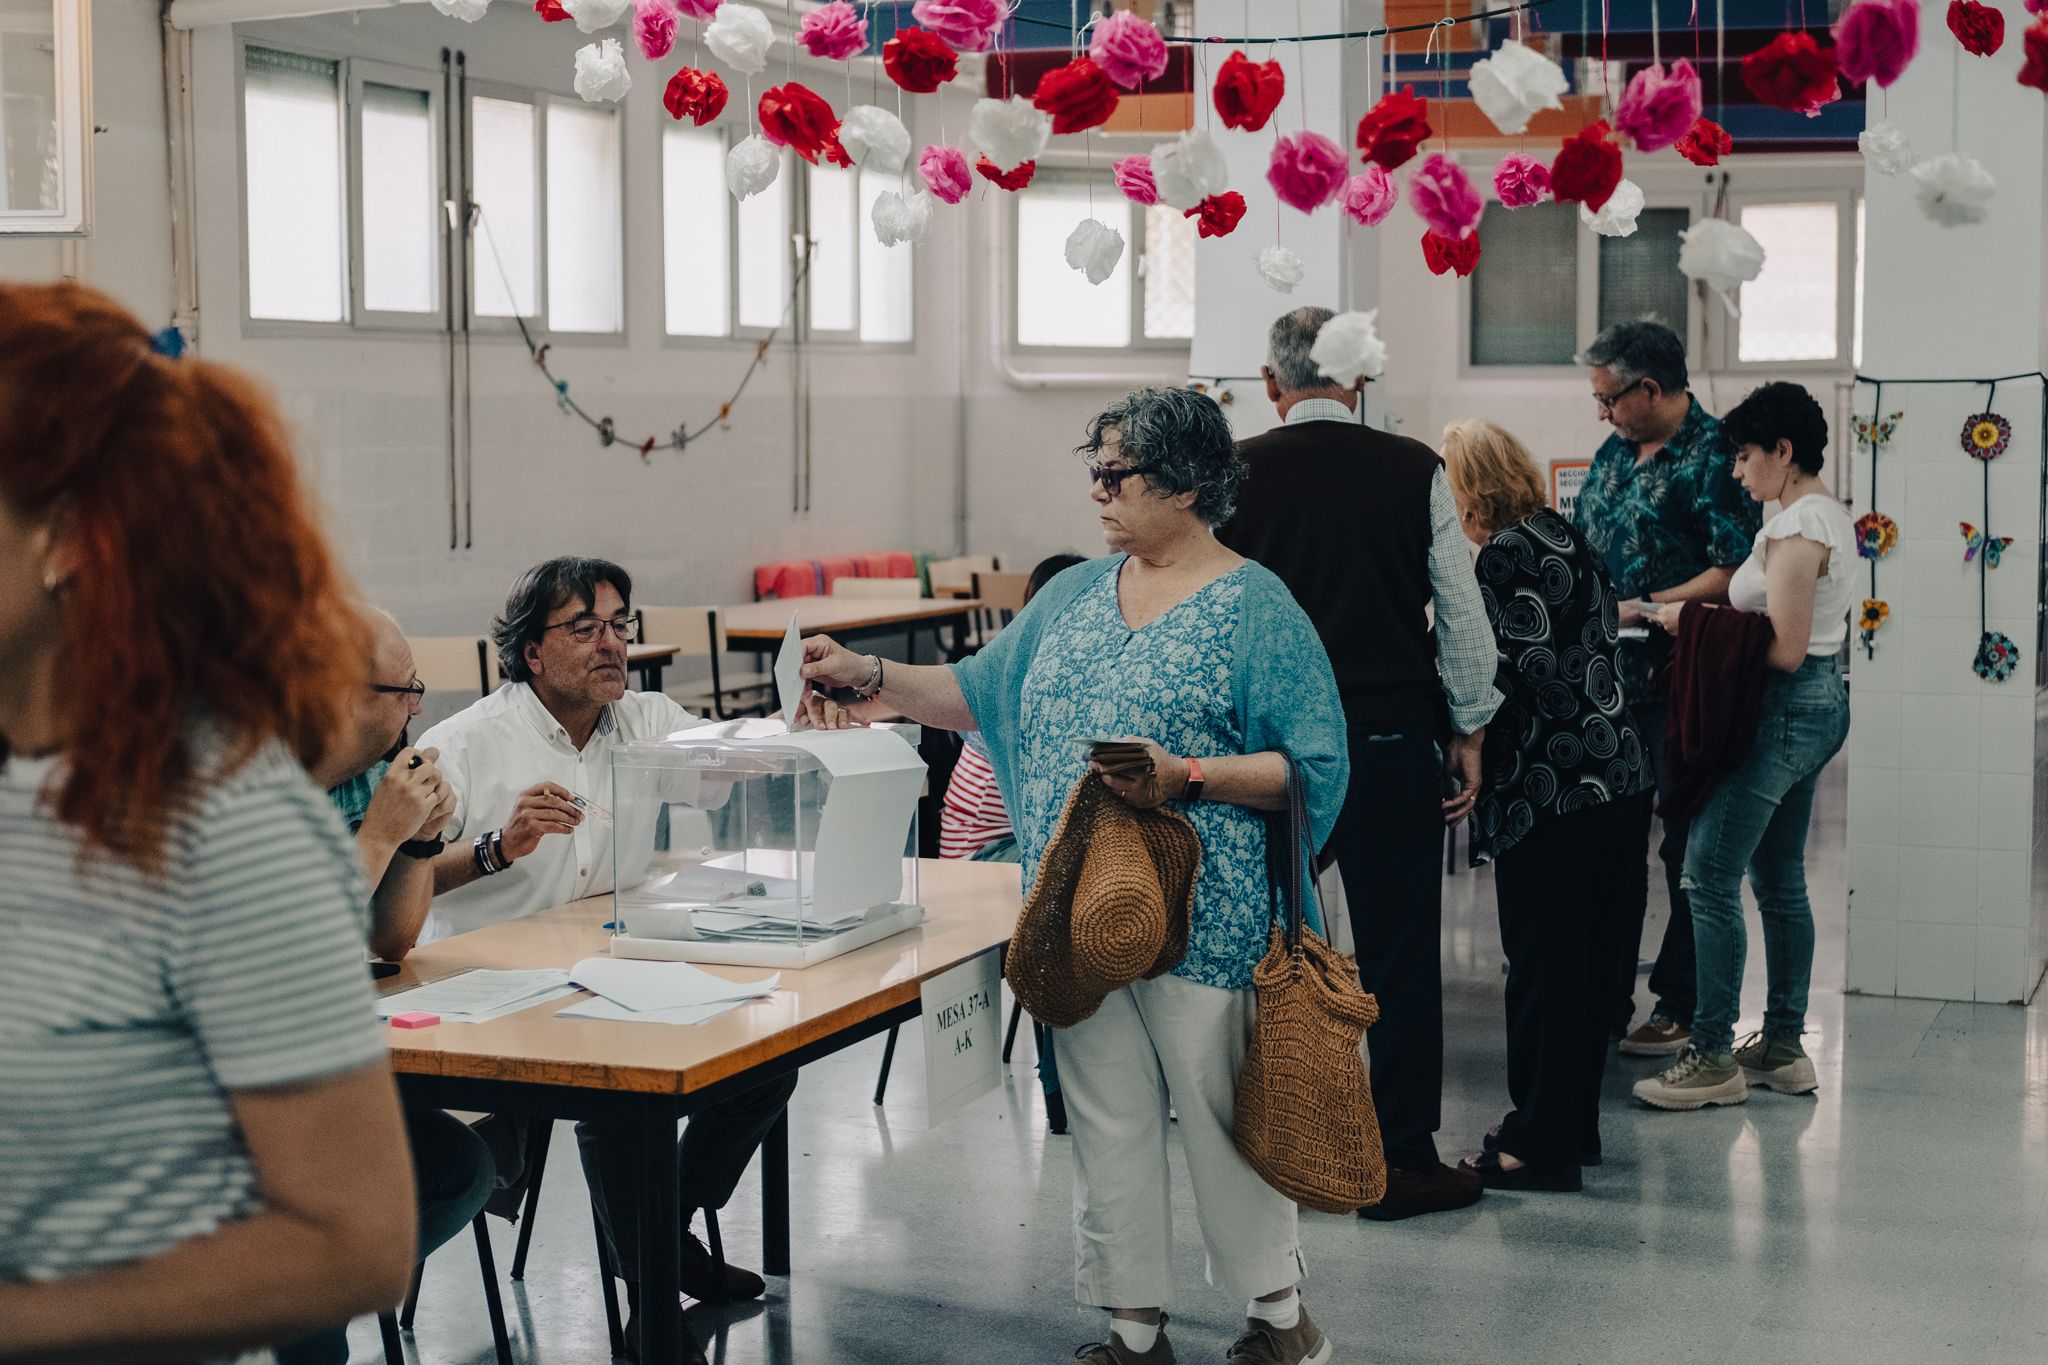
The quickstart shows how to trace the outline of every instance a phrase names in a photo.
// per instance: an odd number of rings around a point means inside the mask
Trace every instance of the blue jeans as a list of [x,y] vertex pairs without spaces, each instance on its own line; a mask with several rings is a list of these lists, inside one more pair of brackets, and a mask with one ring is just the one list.
[[1769,985],[1763,1029],[1766,1038],[1796,1039],[1802,1032],[1810,985],[1815,936],[1805,877],[1804,851],[1818,774],[1844,743],[1849,727],[1848,699],[1834,657],[1811,657],[1793,673],[1773,674],[1767,682],[1755,742],[1744,763],[1721,780],[1691,822],[1683,879],[1691,904],[1697,959],[1697,1006],[1691,1042],[1701,1052],[1729,1052],[1737,1019],[1747,945],[1740,891],[1745,868],[1757,897],[1763,927]]

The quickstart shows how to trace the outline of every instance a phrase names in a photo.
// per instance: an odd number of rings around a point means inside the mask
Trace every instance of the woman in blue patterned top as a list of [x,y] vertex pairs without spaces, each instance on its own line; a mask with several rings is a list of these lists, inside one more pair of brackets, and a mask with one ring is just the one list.
[[[1113,991],[1094,1015],[1060,1035],[1061,1078],[1075,1141],[1077,1298],[1112,1311],[1111,1334],[1077,1354],[1092,1365],[1160,1365],[1175,1358],[1161,1329],[1172,1288],[1167,1144],[1169,1104],[1177,1112],[1213,1283],[1249,1300],[1245,1330],[1229,1353],[1232,1362],[1324,1362],[1332,1348],[1301,1308],[1294,1286],[1303,1272],[1294,1205],[1242,1162],[1230,1139],[1235,1087],[1256,1016],[1252,974],[1268,943],[1265,812],[1284,807],[1287,759],[1302,769],[1315,845],[1328,838],[1349,777],[1341,709],[1328,658],[1313,627],[1276,576],[1221,546],[1213,531],[1230,513],[1244,471],[1227,422],[1212,400],[1183,389],[1139,389],[1095,417],[1082,448],[1110,554],[1064,571],[982,652],[950,668],[885,665],[819,636],[806,642],[804,677],[864,692],[851,719],[897,711],[925,724],[982,731],[1019,836],[1028,888],[1073,787],[1092,776],[1087,742],[1117,735],[1141,738],[1155,765],[1156,784],[1099,776],[1135,806],[1170,801],[1199,831],[1203,848],[1186,958],[1170,974]],[[815,695],[806,703],[827,728],[847,718],[835,704]]]

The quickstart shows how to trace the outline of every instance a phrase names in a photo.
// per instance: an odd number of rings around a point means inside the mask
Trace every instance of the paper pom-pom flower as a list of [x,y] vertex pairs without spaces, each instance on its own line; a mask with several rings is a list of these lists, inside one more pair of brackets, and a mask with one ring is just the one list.
[[465,22],[475,23],[487,11],[489,0],[432,0],[433,7],[444,16],[458,19]]
[[574,21],[579,31],[586,34],[592,34],[619,23],[631,9],[631,0],[562,0],[563,8]]
[[1197,219],[1198,236],[1205,238],[1229,235],[1238,225],[1246,211],[1246,202],[1242,194],[1234,191],[1225,191],[1205,198],[1196,206],[1185,211],[1184,216]]
[[1397,200],[1398,190],[1393,177],[1381,166],[1369,163],[1363,172],[1348,179],[1340,194],[1340,201],[1345,213],[1362,226],[1375,226],[1385,219]]
[[1168,55],[1165,43],[1152,23],[1129,10],[1114,13],[1094,26],[1090,41],[1089,54],[1118,86],[1126,90],[1136,90],[1143,82],[1163,76],[1168,64]]
[[1741,58],[1740,69],[1745,83],[1763,104],[1813,117],[1821,107],[1839,98],[1836,54],[1832,48],[1821,49],[1808,33],[1802,31],[1781,33],[1766,46]]
[[910,28],[897,31],[883,47],[883,63],[885,71],[898,86],[910,93],[931,93],[954,78],[957,71],[957,54],[940,39],[921,29]]
[[1079,223],[1069,235],[1064,248],[1065,259],[1070,268],[1081,273],[1091,285],[1100,285],[1113,273],[1123,254],[1125,243],[1121,233],[1096,219],[1088,218]]
[[1860,557],[1872,560],[1883,558],[1896,547],[1899,537],[1899,530],[1893,519],[1884,513],[1872,511],[1860,515],[1854,523],[1857,551]]
[[831,60],[844,61],[864,50],[867,44],[867,22],[849,0],[831,0],[826,4],[806,14],[799,25],[797,41],[811,55]]
[[1980,3],[1976,0],[1951,0],[1946,13],[1947,26],[1966,52],[1979,57],[1995,54],[2003,44],[2005,24],[2003,13],[1996,7]]
[[1027,187],[1035,174],[1036,161],[1027,161],[1006,171],[998,167],[986,156],[978,157],[975,167],[976,172],[1005,191],[1015,192]]
[[1765,261],[1764,249],[1754,236],[1739,226],[1720,218],[1708,218],[1680,231],[1679,271],[1688,279],[1703,283],[1722,301],[1731,314],[1738,314],[1737,293],[1741,285],[1759,277]]
[[2048,92],[2048,13],[2044,13],[2044,17],[2023,33],[2023,65],[2017,77],[2019,83]]
[[1839,73],[1852,83],[1872,81],[1885,88],[1896,81],[1916,52],[1919,38],[1919,0],[1854,0],[1832,30]]
[[1496,194],[1504,207],[1512,210],[1530,206],[1543,201],[1550,193],[1550,172],[1547,166],[1535,158],[1521,154],[1508,154],[1497,164],[1492,179]]
[[722,0],[673,0],[677,11],[684,17],[700,21],[706,21],[714,18]]
[[1719,124],[1704,117],[1697,119],[1690,130],[1675,143],[1675,148],[1681,157],[1696,165],[1711,167],[1719,164],[1720,158],[1732,152],[1732,138]]
[[1426,265],[1432,274],[1440,276],[1449,271],[1462,278],[1469,275],[1476,266],[1481,254],[1480,238],[1476,232],[1461,239],[1452,239],[1433,232],[1426,232],[1421,240]]
[[1311,131],[1278,137],[1269,160],[1267,179],[1280,201],[1304,213],[1310,212],[1332,201],[1340,191],[1346,178],[1347,156],[1332,139]]
[[1980,223],[1988,216],[1988,206],[1995,192],[1995,182],[1987,170],[1976,159],[1957,153],[1946,153],[1917,163],[1909,170],[1915,184],[1915,195],[1922,210],[1932,221],[1945,226],[1959,226]]
[[1476,227],[1483,212],[1483,201],[1463,168],[1438,152],[1430,156],[1409,176],[1408,189],[1409,202],[1433,233],[1446,238],[1462,238]]
[[968,126],[968,139],[1000,170],[1009,170],[1033,159],[1044,150],[1051,134],[1051,120],[1023,97],[1013,96],[1008,99],[980,98],[972,108]]
[[1135,154],[1112,162],[1112,174],[1119,190],[1128,200],[1147,206],[1159,203],[1158,192],[1153,179],[1150,157],[1143,154]]
[[758,115],[762,135],[772,143],[790,147],[807,161],[815,163],[820,153],[828,149],[839,129],[839,120],[826,100],[800,83],[793,82],[767,90],[759,100]]
[[1506,40],[1489,56],[1473,64],[1469,74],[1469,89],[1476,104],[1501,133],[1512,136],[1525,132],[1532,117],[1540,111],[1562,109],[1562,97],[1569,87],[1565,74],[1556,62],[1515,40]]
[[1905,132],[1888,122],[1879,120],[1869,124],[1858,138],[1858,146],[1868,165],[1880,174],[1893,177],[1910,170],[1917,162]]
[[921,176],[933,195],[949,205],[959,203],[972,189],[971,171],[964,154],[958,149],[948,145],[928,145],[919,156],[918,168]]
[[1255,64],[1241,50],[1233,50],[1221,65],[1212,90],[1212,102],[1218,117],[1226,127],[1246,131],[1260,131],[1285,95],[1285,78],[1280,62],[1275,60]]
[[1192,131],[1182,133],[1174,142],[1155,145],[1150,155],[1152,175],[1160,201],[1177,209],[1186,210],[1197,206],[1206,198],[1221,193],[1227,185],[1228,167],[1221,151],[1206,132]]
[[912,15],[920,25],[956,50],[964,52],[982,52],[990,47],[998,30],[1006,17],[1005,8],[995,0],[916,0],[912,7]]
[[1306,275],[1305,265],[1299,254],[1281,245],[1267,245],[1259,249],[1255,257],[1255,268],[1268,287],[1279,293],[1291,293]]
[[739,72],[751,75],[765,71],[773,39],[772,25],[764,13],[758,9],[740,3],[724,3],[704,32],[704,43],[717,58]]
[[1357,147],[1365,160],[1392,171],[1412,159],[1421,143],[1429,137],[1432,131],[1427,120],[1427,99],[1416,97],[1411,86],[1385,94],[1361,119],[1356,134]]
[[886,248],[905,243],[917,245],[929,240],[933,219],[932,195],[920,192],[906,197],[896,191],[883,191],[877,197],[869,215],[877,241]]
[[687,117],[700,127],[712,121],[722,112],[728,102],[729,90],[718,73],[683,67],[671,78],[664,92],[664,105],[673,118],[680,120]]
[[1681,59],[1666,67],[1653,63],[1637,72],[1630,80],[1614,111],[1614,128],[1632,141],[1638,151],[1653,152],[1675,144],[1688,133],[1701,116],[1701,82],[1691,62]]
[[1621,151],[1608,136],[1609,129],[1605,121],[1597,121],[1564,141],[1550,169],[1552,195],[1560,202],[1578,202],[1596,211],[1603,207],[1621,181]]
[[535,13],[546,23],[568,22],[570,17],[560,0],[535,0]]
[[1318,373],[1340,387],[1352,389],[1360,379],[1377,378],[1384,373],[1388,352],[1376,329],[1377,309],[1365,312],[1344,312],[1328,318],[1318,330],[1310,351],[1310,359],[1317,367]]
[[1637,229],[1639,216],[1646,202],[1644,192],[1632,181],[1623,178],[1616,186],[1613,193],[1596,213],[1582,202],[1580,206],[1580,220],[1600,236],[1625,237],[1633,235]]
[[2019,648],[2011,638],[2000,632],[1986,631],[1982,636],[1973,661],[1973,668],[1977,675],[1989,681],[2005,681],[2013,675],[2019,660]]
[[839,140],[854,165],[869,166],[888,171],[900,171],[908,159],[912,145],[910,132],[894,113],[875,105],[862,105],[849,110],[839,127]]
[[777,148],[760,135],[751,135],[732,145],[726,156],[726,179],[731,192],[738,200],[744,200],[765,189],[774,182],[780,169],[781,157]]
[[627,69],[622,45],[618,39],[607,38],[579,49],[575,55],[574,89],[582,99],[592,102],[615,102],[627,95],[631,85],[631,77]]
[[1971,416],[1964,425],[1960,441],[1963,451],[1974,458],[1988,462],[2005,452],[2012,436],[2010,425],[2000,414],[1986,411]]
[[1071,134],[1099,126],[1107,120],[1119,104],[1119,96],[1105,72],[1091,58],[1081,57],[1047,73],[1041,78],[1032,100],[1033,106],[1051,117],[1053,134]]
[[644,58],[650,61],[659,61],[671,51],[678,24],[678,15],[671,0],[635,0],[633,33]]

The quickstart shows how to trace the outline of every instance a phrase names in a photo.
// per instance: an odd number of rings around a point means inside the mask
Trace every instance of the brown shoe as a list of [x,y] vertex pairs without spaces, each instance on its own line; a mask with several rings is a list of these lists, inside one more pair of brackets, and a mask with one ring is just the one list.
[[1458,1170],[1440,1163],[1432,1170],[1411,1171],[1389,1168],[1385,1195],[1380,1203],[1359,1210],[1360,1217],[1375,1221],[1396,1221],[1424,1214],[1454,1210],[1470,1206],[1482,1196],[1484,1185],[1476,1172]]
[[722,1279],[718,1273],[718,1267],[707,1246],[687,1229],[682,1233],[680,1283],[683,1293],[691,1298],[710,1303],[732,1302],[760,1297],[766,1288],[763,1278],[755,1272],[729,1264],[725,1266]]
[[1112,1331],[1104,1341],[1088,1344],[1076,1349],[1073,1358],[1084,1365],[1175,1365],[1176,1357],[1164,1331],[1169,1317],[1162,1312],[1159,1325],[1160,1331],[1153,1347],[1145,1353],[1134,1352]]
[[1691,1027],[1659,1014],[1654,1014],[1647,1022],[1622,1038],[1617,1047],[1622,1055],[1654,1057],[1679,1055],[1690,1044]]
[[1283,1330],[1257,1319],[1247,1319],[1245,1331],[1232,1345],[1226,1358],[1227,1365],[1323,1365],[1332,1359],[1333,1346],[1312,1321],[1303,1307],[1295,1327]]

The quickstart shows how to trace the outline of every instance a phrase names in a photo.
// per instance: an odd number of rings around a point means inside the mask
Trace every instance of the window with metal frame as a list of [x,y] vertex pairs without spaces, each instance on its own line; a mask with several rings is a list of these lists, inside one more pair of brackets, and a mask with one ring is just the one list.
[[346,323],[350,316],[342,63],[249,44],[244,50],[243,119],[246,308],[251,319]]
[[[1031,185],[1010,197],[1012,347],[1020,351],[1183,350],[1193,336],[1196,229],[1183,214],[1164,206],[1138,207],[1122,196],[1107,173],[1041,165]],[[1096,286],[1067,264],[1064,245],[1076,226],[1091,216],[1119,233],[1127,245],[1112,274]]]

